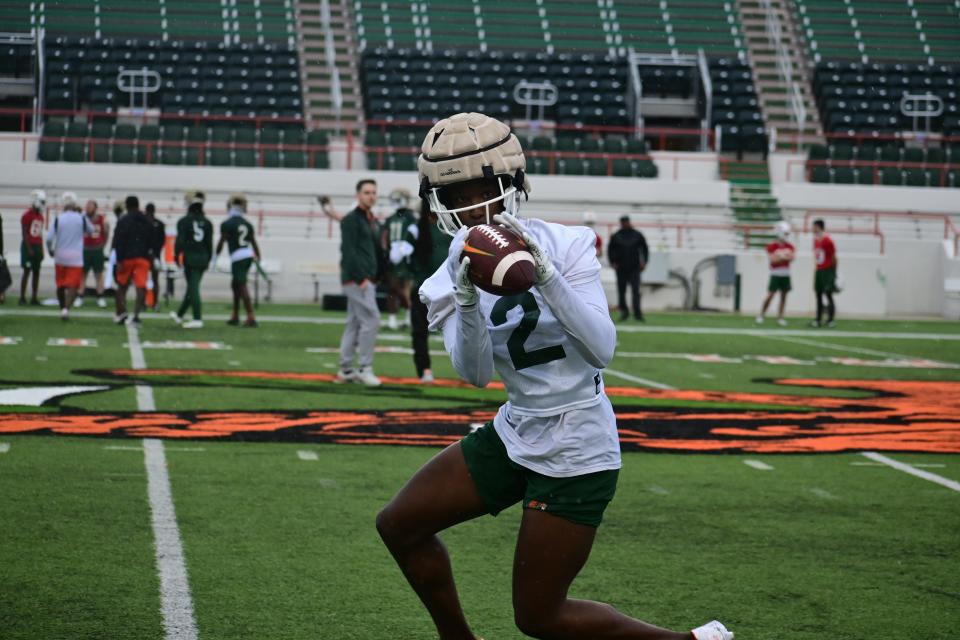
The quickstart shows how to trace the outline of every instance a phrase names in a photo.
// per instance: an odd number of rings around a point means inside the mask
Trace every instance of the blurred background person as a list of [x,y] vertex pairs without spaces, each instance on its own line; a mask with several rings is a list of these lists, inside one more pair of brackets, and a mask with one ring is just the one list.
[[368,386],[379,386],[381,381],[373,372],[374,349],[380,322],[380,316],[377,304],[376,289],[380,235],[380,226],[372,210],[377,200],[377,185],[373,179],[361,179],[356,186],[357,206],[340,220],[341,240],[341,281],[347,302],[347,317],[340,345],[340,367],[334,382],[359,382]]
[[246,196],[241,193],[231,194],[227,202],[227,218],[220,226],[220,238],[215,251],[215,260],[226,243],[230,255],[231,265],[232,314],[227,324],[233,326],[239,325],[239,305],[242,300],[246,315],[243,327],[258,327],[254,314],[253,307],[247,284],[249,270],[254,260],[260,261],[260,250],[255,238],[253,225],[244,217],[249,205]]
[[131,282],[136,290],[135,310],[131,322],[136,325],[140,323],[140,314],[145,307],[146,289],[149,277],[152,252],[152,240],[153,228],[146,216],[139,209],[139,199],[131,194],[125,201],[126,212],[119,218],[114,235],[112,251],[116,261],[115,274],[116,287],[115,296],[115,304],[116,310],[114,320],[118,325],[127,322],[129,318],[126,307],[126,295]]
[[434,379],[429,351],[427,308],[419,298],[419,287],[445,262],[452,237],[440,230],[437,224],[437,216],[430,208],[426,200],[422,200],[417,225],[408,230],[406,242],[414,246],[410,261],[413,280],[410,292],[412,345],[414,352],[414,362],[417,374],[422,383],[432,383]]
[[21,264],[22,270],[19,305],[27,305],[26,292],[28,279],[31,284],[31,292],[30,305],[41,305],[38,296],[38,290],[40,271],[44,255],[43,248],[43,233],[45,221],[46,201],[46,193],[41,190],[33,190],[31,194],[31,204],[21,217],[21,229],[22,233],[21,250]]
[[625,297],[626,287],[630,287],[633,314],[636,320],[644,321],[641,306],[641,297],[640,288],[641,274],[645,269],[649,256],[648,246],[642,232],[632,227],[629,215],[620,217],[620,229],[612,235],[608,247],[608,257],[611,265],[616,272],[619,310],[621,321],[627,320],[630,316]]
[[[386,303],[388,315],[388,328],[392,330],[409,326],[410,296],[411,271],[409,258],[413,248],[411,244],[405,241],[408,232],[411,228],[416,229],[416,216],[410,208],[410,193],[405,189],[398,188],[392,191],[389,198],[396,211],[384,221],[381,234],[381,248],[387,253],[389,258],[384,276],[387,296]],[[397,315],[398,309],[403,309],[403,314],[398,324]]]
[[98,212],[98,206],[95,200],[91,199],[86,202],[84,212],[93,230],[84,237],[83,262],[83,282],[74,306],[82,306],[88,277],[90,272],[94,273],[98,307],[105,308],[107,304],[104,295],[104,275],[106,258],[104,252],[110,229],[109,223],[104,215]]
[[815,327],[823,326],[823,312],[827,315],[826,326],[834,328],[835,308],[833,294],[838,291],[837,284],[837,264],[836,249],[831,237],[825,233],[825,222],[821,219],[816,219],[813,224],[814,241],[815,273],[814,285],[816,298],[816,319],[810,324]]
[[48,230],[46,237],[48,252],[54,256],[56,289],[57,298],[60,308],[60,318],[66,322],[69,318],[69,311],[83,282],[84,270],[84,236],[93,233],[94,229],[87,216],[81,212],[77,196],[72,192],[64,192],[61,197],[62,210]]
[[12,281],[6,260],[4,250],[3,228],[2,217],[0,215],[0,304],[5,304],[5,293]]
[[166,237],[165,224],[156,217],[156,208],[153,202],[148,202],[144,208],[145,216],[153,228],[151,247],[152,252],[150,278],[148,285],[146,306],[155,311],[159,309],[160,269]]
[[585,211],[582,217],[583,221],[583,225],[588,227],[593,231],[596,238],[595,242],[596,254],[599,260],[603,255],[603,241],[596,229],[596,214],[592,211]]
[[[186,283],[186,292],[178,311],[171,313],[172,320],[188,329],[203,328],[200,289],[201,278],[213,259],[213,230],[211,222],[206,218],[203,208],[206,194],[198,190],[191,190],[186,195],[187,213],[177,221],[177,233],[174,251],[175,261],[183,267]],[[184,322],[183,317],[189,308],[192,312],[192,320]]]
[[765,314],[776,293],[780,291],[780,299],[777,322],[781,327],[786,325],[784,314],[787,296],[791,288],[790,266],[795,256],[795,247],[789,242],[790,226],[788,222],[782,221],[776,224],[775,231],[778,239],[768,244],[766,248],[770,269],[770,275],[767,295],[763,302],[761,312],[756,318],[757,323],[763,323]]

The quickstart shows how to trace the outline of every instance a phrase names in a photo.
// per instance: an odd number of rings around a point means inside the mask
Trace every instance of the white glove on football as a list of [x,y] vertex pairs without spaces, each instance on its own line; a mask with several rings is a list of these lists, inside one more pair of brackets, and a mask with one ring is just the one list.
[[536,271],[536,284],[540,285],[546,282],[555,272],[555,268],[546,252],[533,240],[531,235],[523,228],[519,220],[511,214],[504,212],[494,216],[494,221],[502,225],[524,239],[528,249],[534,259]]
[[463,307],[476,305],[479,299],[479,295],[475,286],[469,278],[468,273],[470,262],[470,257],[464,257],[457,272],[454,290],[454,298],[457,305]]

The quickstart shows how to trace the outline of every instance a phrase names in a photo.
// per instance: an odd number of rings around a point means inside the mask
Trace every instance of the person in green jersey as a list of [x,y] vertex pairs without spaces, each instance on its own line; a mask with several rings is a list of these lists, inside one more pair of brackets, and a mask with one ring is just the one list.
[[233,297],[233,308],[231,318],[227,321],[228,325],[239,326],[239,304],[242,299],[247,316],[243,327],[256,327],[257,323],[254,316],[253,307],[247,284],[248,272],[254,260],[260,262],[260,251],[254,236],[254,228],[244,216],[247,210],[248,204],[246,196],[239,192],[230,196],[227,202],[227,218],[220,226],[220,238],[214,254],[219,255],[225,243],[230,254],[232,279],[231,286]]
[[[213,256],[213,227],[205,215],[203,209],[205,194],[198,190],[190,190],[185,196],[185,203],[188,207],[187,212],[177,223],[177,234],[174,249],[175,261],[183,267],[186,283],[186,290],[183,301],[178,311],[171,313],[172,320],[188,329],[202,328],[200,289],[200,281]],[[184,322],[183,317],[188,308],[192,309],[193,320]]]
[[419,219],[416,225],[408,229],[404,241],[413,248],[410,260],[412,283],[410,291],[411,309],[411,332],[414,363],[418,376],[423,384],[431,384],[434,380],[428,346],[428,328],[427,307],[419,298],[419,288],[445,261],[452,238],[441,230],[437,224],[437,214],[430,210],[426,200],[422,200]]
[[[416,228],[417,221],[413,211],[409,208],[410,194],[406,189],[396,188],[390,194],[390,200],[396,211],[385,220],[381,232],[381,248],[390,256],[384,279],[387,289],[386,305],[388,314],[388,329],[395,330],[408,324],[406,314],[410,309],[410,286],[412,274],[409,257],[413,247],[404,241],[409,229]],[[406,311],[398,326],[397,315],[398,307]]]

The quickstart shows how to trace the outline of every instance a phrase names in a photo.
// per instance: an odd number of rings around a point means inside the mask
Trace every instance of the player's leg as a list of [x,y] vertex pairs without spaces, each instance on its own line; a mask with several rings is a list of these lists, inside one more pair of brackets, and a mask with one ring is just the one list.
[[20,287],[19,305],[24,305],[27,303],[26,294],[27,285],[30,278],[31,269],[22,263],[22,271]]
[[193,269],[189,267],[184,266],[185,290],[183,299],[179,308],[176,314],[179,318],[183,318],[192,303],[191,298],[192,288],[190,285]]
[[240,296],[238,288],[238,284],[235,279],[232,278],[230,283],[232,296],[232,312],[230,318],[227,322],[228,325],[234,326],[239,325],[239,314]]
[[622,614],[608,604],[592,601],[567,598],[569,587],[589,557],[597,527],[576,523],[544,511],[524,509],[514,561],[513,598],[516,625],[524,634],[543,639],[583,639],[692,640],[691,632],[677,632],[657,627]]
[[420,469],[378,514],[376,522],[378,532],[410,584],[429,612],[442,640],[463,638],[473,640],[473,636],[464,616],[458,597],[446,548],[436,534],[456,524],[486,514],[488,510],[478,492],[468,469],[460,443],[455,443],[436,455]]
[[192,277],[188,282],[188,286],[192,287],[191,300],[192,313],[194,321],[200,321],[202,318],[202,304],[200,294],[200,287],[202,278],[204,273],[204,269],[192,269]]
[[780,291],[780,298],[778,312],[778,320],[784,320],[787,297],[789,289],[785,289]]
[[825,295],[827,302],[826,310],[827,312],[827,323],[831,325],[834,321],[835,313],[835,306],[832,289],[828,289],[825,291]]
[[427,308],[419,298],[416,285],[410,294],[411,304],[411,328],[412,346],[414,353],[414,363],[418,377],[424,380],[428,372],[432,379],[431,362],[429,354]]
[[623,271],[619,269],[615,271],[618,297],[618,308],[620,312],[620,320],[626,320],[629,316],[629,312],[626,303],[626,296],[627,276]]
[[640,273],[639,269],[637,269],[631,273],[630,280],[630,285],[632,296],[632,306],[635,319],[643,321],[643,317],[641,305],[640,278]]
[[359,294],[356,300],[358,304],[356,308],[359,322],[359,329],[357,335],[357,355],[358,365],[361,371],[372,368],[375,344],[380,322],[380,316],[376,298],[376,286],[370,282]]
[[763,302],[761,312],[758,321],[764,317],[775,294],[775,290],[769,290]]
[[823,298],[823,290],[818,286],[815,290],[816,306],[816,318],[814,322],[815,326],[819,326],[820,325],[824,309]]
[[38,260],[35,264],[32,270],[31,290],[32,296],[31,294],[30,305],[39,305],[40,303],[38,297],[39,282],[40,276],[40,261]]
[[358,285],[350,283],[342,286],[346,298],[347,314],[343,332],[341,336],[340,351],[340,371],[337,376],[348,376],[353,374],[353,361],[356,353],[357,335],[360,326],[357,311],[358,304],[357,299],[361,293]]

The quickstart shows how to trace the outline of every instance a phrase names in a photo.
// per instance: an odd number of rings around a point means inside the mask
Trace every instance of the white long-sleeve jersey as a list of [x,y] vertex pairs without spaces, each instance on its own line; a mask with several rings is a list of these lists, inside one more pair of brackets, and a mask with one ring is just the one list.
[[540,474],[556,477],[573,476],[621,467],[615,416],[603,388],[602,370],[613,356],[616,334],[599,278],[600,266],[596,258],[594,232],[584,227],[568,227],[533,219],[522,221],[533,238],[551,258],[556,271],[548,281],[522,294],[501,297],[479,290],[479,303],[461,308],[454,300],[454,281],[465,230],[453,240],[448,259],[420,288],[421,299],[427,307],[431,331],[442,329],[446,348],[458,373],[470,383],[485,387],[495,369],[505,384],[509,400],[499,410],[493,424],[513,461]]

